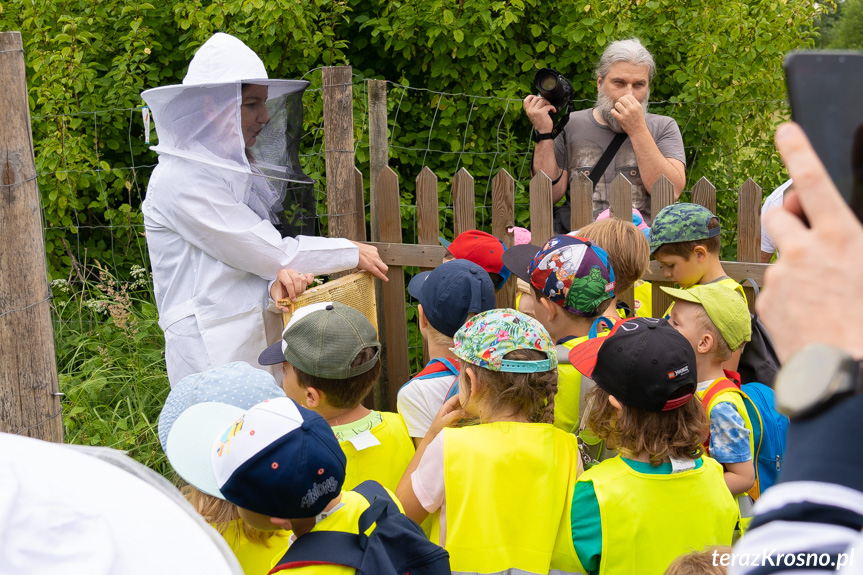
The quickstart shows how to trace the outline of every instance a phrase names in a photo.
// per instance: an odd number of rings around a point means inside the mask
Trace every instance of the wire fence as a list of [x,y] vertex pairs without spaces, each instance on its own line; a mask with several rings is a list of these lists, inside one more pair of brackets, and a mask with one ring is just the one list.
[[[141,207],[157,156],[150,149],[140,106],[50,115],[33,114],[32,123],[50,276],[55,297],[78,290],[80,300],[94,302],[84,306],[90,317],[78,316],[79,325],[99,325],[110,313],[105,291],[89,289],[88,284],[111,280],[115,290],[152,290]],[[491,178],[503,168],[516,180],[516,225],[529,225],[528,189],[532,148],[531,129],[519,98],[443,92],[387,82],[389,164],[400,177],[402,226],[405,244],[417,242],[418,230],[414,179],[425,166],[438,176],[441,230],[451,230],[453,217],[452,177],[463,167],[475,178],[477,222],[482,229],[491,229]],[[775,100],[711,103],[650,102],[649,112],[675,117],[682,132],[687,159],[687,189],[704,175],[716,186],[719,212],[748,176],[768,191],[786,178],[772,144],[772,125],[788,115],[786,102]],[[312,85],[304,97],[305,120],[299,159],[305,172],[316,181],[312,188],[316,233],[326,234],[330,216],[327,207],[324,125],[320,68],[306,74]],[[369,122],[368,79],[353,75],[354,152],[356,164],[364,176],[366,215],[369,211]],[[732,110],[741,121],[734,140],[717,141],[713,124],[718,112]],[[418,333],[412,327],[412,370],[417,370],[422,357]],[[593,99],[576,99],[572,109],[591,108]],[[416,315],[415,302],[408,303],[408,319]],[[733,233],[735,223],[722,224]],[[158,142],[152,130],[151,143]]]

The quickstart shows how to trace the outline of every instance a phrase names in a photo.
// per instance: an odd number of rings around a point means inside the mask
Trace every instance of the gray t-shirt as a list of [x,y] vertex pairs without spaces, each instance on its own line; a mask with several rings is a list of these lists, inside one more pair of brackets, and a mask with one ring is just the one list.
[[[598,161],[616,134],[608,127],[597,122],[590,108],[570,113],[570,119],[563,132],[554,141],[556,158],[559,166],[563,166],[566,159],[570,179],[580,170],[588,174]],[[648,224],[652,221],[650,197],[643,186],[631,140],[626,139],[595,187],[593,198],[593,218],[609,207],[608,194],[609,186],[616,176],[622,173],[633,185],[633,207],[639,210]],[[663,157],[677,159],[685,164],[685,154],[682,137],[676,121],[670,117],[648,113],[645,117],[647,127]],[[555,206],[555,233],[569,232],[570,208],[568,200],[565,206]],[[568,152],[568,158],[565,158],[564,135]]]

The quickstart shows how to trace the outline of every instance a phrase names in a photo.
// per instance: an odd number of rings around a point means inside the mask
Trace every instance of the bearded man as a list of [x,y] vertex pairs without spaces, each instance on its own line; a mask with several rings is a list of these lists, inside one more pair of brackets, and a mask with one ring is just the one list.
[[618,133],[626,135],[596,182],[593,195],[593,218],[609,207],[608,192],[610,184],[618,174],[623,174],[633,186],[632,206],[640,211],[646,223],[652,222],[650,189],[662,174],[673,183],[675,201],[685,186],[685,156],[682,138],[678,125],[673,118],[647,113],[650,84],[655,74],[655,64],[652,54],[636,39],[614,41],[605,49],[596,68],[598,97],[594,108],[572,112],[563,131],[555,139],[552,132],[554,125],[551,114],[558,112],[546,99],[533,94],[524,99],[524,108],[535,130],[536,142],[532,170],[545,172],[553,181],[552,193],[555,204],[567,195],[566,203],[554,207],[555,234],[570,232],[570,209],[568,194],[570,180],[579,170],[589,176]]

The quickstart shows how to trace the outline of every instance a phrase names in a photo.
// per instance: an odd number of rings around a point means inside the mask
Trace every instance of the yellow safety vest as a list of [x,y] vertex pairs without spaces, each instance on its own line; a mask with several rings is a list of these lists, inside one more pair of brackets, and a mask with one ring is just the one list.
[[267,573],[274,562],[283,557],[290,544],[291,532],[282,530],[274,532],[266,543],[258,543],[250,541],[245,535],[242,525],[242,520],[238,519],[230,522],[222,536],[236,556],[245,574]]
[[380,412],[384,420],[370,431],[381,444],[358,450],[350,440],[339,442],[347,458],[345,482],[343,488],[347,492],[366,480],[376,481],[391,491],[395,491],[402,476],[415,452],[415,446],[409,435],[405,422],[399,413]]
[[635,308],[636,317],[652,317],[652,283],[641,280],[635,282],[634,292]]
[[[568,361],[568,357],[558,363],[558,390],[555,395],[554,426],[568,433],[574,433],[578,430],[579,416],[581,375]],[[588,336],[584,336],[567,340],[561,345],[570,351],[577,345],[588,340]]]
[[578,481],[592,481],[601,514],[602,548],[599,574],[644,575],[661,575],[676,557],[694,550],[703,550],[706,545],[730,545],[739,514],[737,506],[725,483],[722,468],[715,460],[705,456],[701,468],[670,474],[644,474],[634,470],[619,457],[605,461],[585,472]]
[[461,428],[444,428],[444,468],[446,503],[446,548],[449,554],[453,574],[514,572],[567,574],[584,572],[572,543],[570,515],[579,459],[576,438],[548,424],[497,422]]

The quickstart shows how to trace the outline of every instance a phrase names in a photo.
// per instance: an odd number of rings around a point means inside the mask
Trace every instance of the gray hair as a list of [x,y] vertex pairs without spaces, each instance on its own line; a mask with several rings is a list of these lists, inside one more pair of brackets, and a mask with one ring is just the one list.
[[604,51],[596,67],[596,72],[597,76],[600,80],[604,79],[612,65],[619,62],[625,62],[637,65],[644,65],[648,66],[649,82],[655,77],[656,67],[654,59],[652,55],[636,37],[631,39],[615,41],[608,45]]

